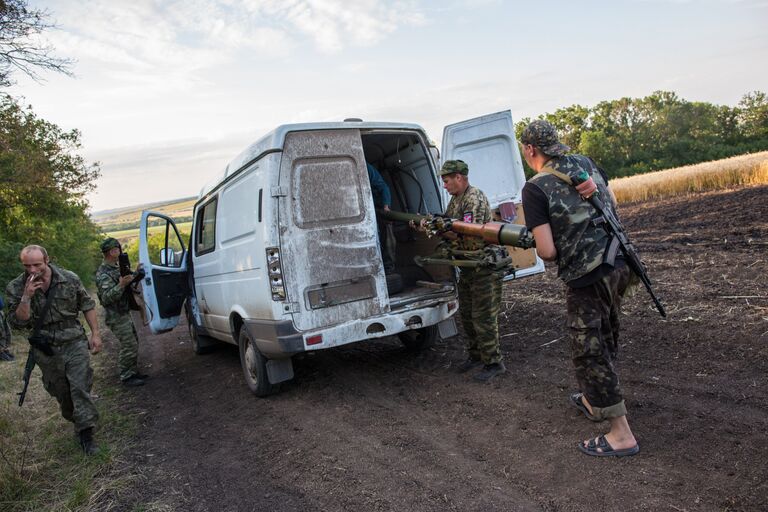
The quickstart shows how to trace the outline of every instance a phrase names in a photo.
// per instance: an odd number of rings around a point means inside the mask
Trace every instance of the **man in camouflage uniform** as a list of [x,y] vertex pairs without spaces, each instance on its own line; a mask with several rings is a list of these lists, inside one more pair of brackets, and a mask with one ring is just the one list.
[[[473,268],[461,267],[458,285],[460,307],[459,311],[466,336],[468,359],[458,368],[462,373],[483,366],[481,370],[472,376],[475,380],[486,382],[506,371],[500,350],[498,322],[498,316],[501,304],[503,271],[480,267]],[[444,187],[451,197],[445,212],[446,216],[466,222],[483,224],[491,221],[492,215],[490,206],[486,196],[482,191],[470,185],[468,178],[469,169],[467,164],[461,160],[450,160],[445,162],[439,173]],[[465,238],[448,231],[443,236],[453,241],[457,249],[465,251],[475,251],[482,250],[486,243],[479,239],[471,237]]]
[[[89,352],[99,353],[102,344],[94,302],[90,297],[76,274],[49,263],[47,251],[42,246],[32,245],[23,248],[19,256],[26,271],[10,282],[5,290],[8,303],[8,318],[12,327],[32,330],[43,312],[46,301],[50,301],[50,306],[42,321],[40,335],[46,339],[51,348],[52,355],[47,355],[37,347],[31,348],[36,364],[41,368],[43,384],[47,392],[59,402],[62,416],[73,423],[83,451],[90,456],[98,450],[92,435],[98,419],[98,413],[90,395],[93,378]],[[81,310],[91,330],[90,341],[87,337],[78,317]]]
[[121,277],[118,264],[118,258],[121,252],[121,247],[117,239],[109,237],[102,242],[101,247],[104,259],[96,273],[97,294],[101,304],[105,310],[105,323],[117,338],[120,344],[118,356],[118,364],[121,380],[124,385],[133,387],[144,385],[147,376],[139,373],[137,364],[138,350],[138,342],[136,330],[130,312],[130,284],[133,278],[131,274]]
[[0,361],[14,361],[15,358],[9,349],[11,341],[11,331],[4,312],[3,310],[4,304],[1,296],[0,299]]
[[572,185],[571,179],[584,171],[591,176],[606,206],[616,213],[615,199],[608,186],[606,174],[590,159],[581,155],[564,155],[570,148],[559,142],[554,127],[546,121],[535,120],[524,129],[520,141],[526,162],[537,173],[523,186],[523,201],[526,223],[533,232],[539,256],[546,260],[558,262],[558,275],[566,284],[567,324],[570,331],[572,358],[581,392],[571,394],[570,403],[593,421],[609,420],[611,428],[607,434],[579,443],[579,449],[590,456],[632,456],[640,450],[626,419],[626,409],[618,377],[613,364],[617,354],[621,300],[630,280],[631,272],[618,251],[618,247],[598,220],[594,209]]

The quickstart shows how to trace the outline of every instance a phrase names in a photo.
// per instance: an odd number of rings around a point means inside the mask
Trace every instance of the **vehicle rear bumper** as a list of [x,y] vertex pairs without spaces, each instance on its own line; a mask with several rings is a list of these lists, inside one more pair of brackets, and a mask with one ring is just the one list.
[[[406,331],[435,325],[453,315],[459,307],[456,297],[436,302],[432,300],[426,305],[417,303],[396,311],[373,317],[353,320],[332,326],[303,332],[297,331],[290,320],[275,321],[253,320],[244,320],[249,333],[264,356],[274,359],[289,357],[299,352],[324,349],[368,339],[390,336]],[[322,342],[308,345],[306,340],[322,336]]]

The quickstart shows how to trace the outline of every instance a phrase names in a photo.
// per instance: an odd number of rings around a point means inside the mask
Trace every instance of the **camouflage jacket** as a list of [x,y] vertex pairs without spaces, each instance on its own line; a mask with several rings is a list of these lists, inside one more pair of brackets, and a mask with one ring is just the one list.
[[98,297],[101,304],[105,309],[107,323],[114,318],[126,314],[130,313],[130,300],[128,287],[122,288],[119,285],[120,273],[117,263],[110,263],[103,261],[96,273],[95,277]]
[[[96,305],[83,286],[80,279],[75,273],[58,267],[54,265],[49,265],[52,275],[48,293],[48,300],[53,301],[42,323],[41,334],[49,338],[52,344],[58,345],[86,337],[85,332],[78,318],[79,313],[94,309]],[[41,290],[37,290],[31,301],[31,317],[25,321],[18,319],[15,313],[24,292],[27,274],[23,273],[8,284],[6,291],[8,319],[12,327],[22,329],[32,330],[38,317],[42,312],[45,301],[45,295]]]
[[[481,190],[470,185],[463,194],[452,196],[444,214],[451,218],[466,222],[481,224],[490,222],[492,217],[490,205],[486,196]],[[459,238],[456,244],[458,249],[463,250],[478,250],[483,248],[487,244],[480,239],[473,237]]]
[[566,283],[585,275],[601,265],[610,236],[604,228],[591,222],[596,212],[589,202],[583,200],[573,186],[547,171],[549,168],[575,178],[583,169],[592,177],[605,204],[615,213],[616,208],[608,191],[607,185],[591,160],[581,155],[569,155],[553,158],[528,182],[541,190],[547,198],[553,239],[557,252],[558,276]]

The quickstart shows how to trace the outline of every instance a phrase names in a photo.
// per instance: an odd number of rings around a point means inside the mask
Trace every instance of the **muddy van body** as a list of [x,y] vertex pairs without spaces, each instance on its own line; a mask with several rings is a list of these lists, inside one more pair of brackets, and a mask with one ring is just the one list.
[[[183,235],[172,219],[158,212],[144,211],[141,220],[139,259],[148,271],[143,287],[150,329],[157,333],[175,328],[184,308],[194,350],[201,354],[220,341],[238,345],[246,383],[259,397],[274,392],[276,384],[293,378],[292,355],[395,334],[412,350],[457,333],[453,316],[458,308],[455,271],[449,265],[417,266],[413,257],[432,255],[439,240],[427,237],[403,224],[391,224],[384,231],[389,243],[381,244],[366,163],[377,168],[391,190],[392,210],[422,214],[443,212],[448,199],[437,176],[438,151],[422,128],[415,124],[352,121],[282,125],[247,148],[202,190],[194,208],[190,233]],[[511,114],[507,111],[448,126],[443,141],[444,159],[461,158],[469,163],[471,182],[485,191],[494,207],[508,219],[520,222],[520,192],[525,179],[512,128]],[[532,250],[514,250],[516,277],[544,270],[543,265]],[[381,250],[393,250],[394,269],[385,273]]]

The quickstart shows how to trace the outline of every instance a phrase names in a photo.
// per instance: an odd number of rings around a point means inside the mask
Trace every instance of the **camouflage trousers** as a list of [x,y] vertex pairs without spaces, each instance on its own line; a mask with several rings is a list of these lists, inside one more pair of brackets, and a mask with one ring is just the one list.
[[87,428],[95,427],[98,417],[98,413],[90,395],[93,381],[93,371],[90,365],[90,354],[88,348],[88,341],[84,337],[53,348],[55,355],[47,356],[37,349],[33,349],[36,363],[42,371],[42,379],[44,387],[49,394],[58,400],[62,416],[67,420],[74,423],[75,432],[79,432]]
[[502,284],[503,273],[486,269],[476,269],[462,268],[458,285],[460,307],[459,311],[466,338],[469,357],[475,360],[480,360],[485,364],[499,363],[502,359],[499,342],[498,316],[501,306]]
[[135,327],[130,313],[114,314],[106,322],[109,328],[116,337],[120,345],[118,355],[118,366],[121,380],[124,381],[137,374],[138,370],[137,362],[138,356],[138,339]]
[[571,337],[571,352],[577,380],[581,391],[592,406],[595,416],[606,419],[626,415],[626,410],[618,376],[614,368],[614,362],[618,353],[619,327],[619,319],[622,296],[629,282],[631,271],[627,266],[621,266],[591,285],[581,288],[566,287],[567,323]]
[[0,353],[8,349],[10,345],[11,341],[11,330],[7,320],[3,311],[0,308]]

